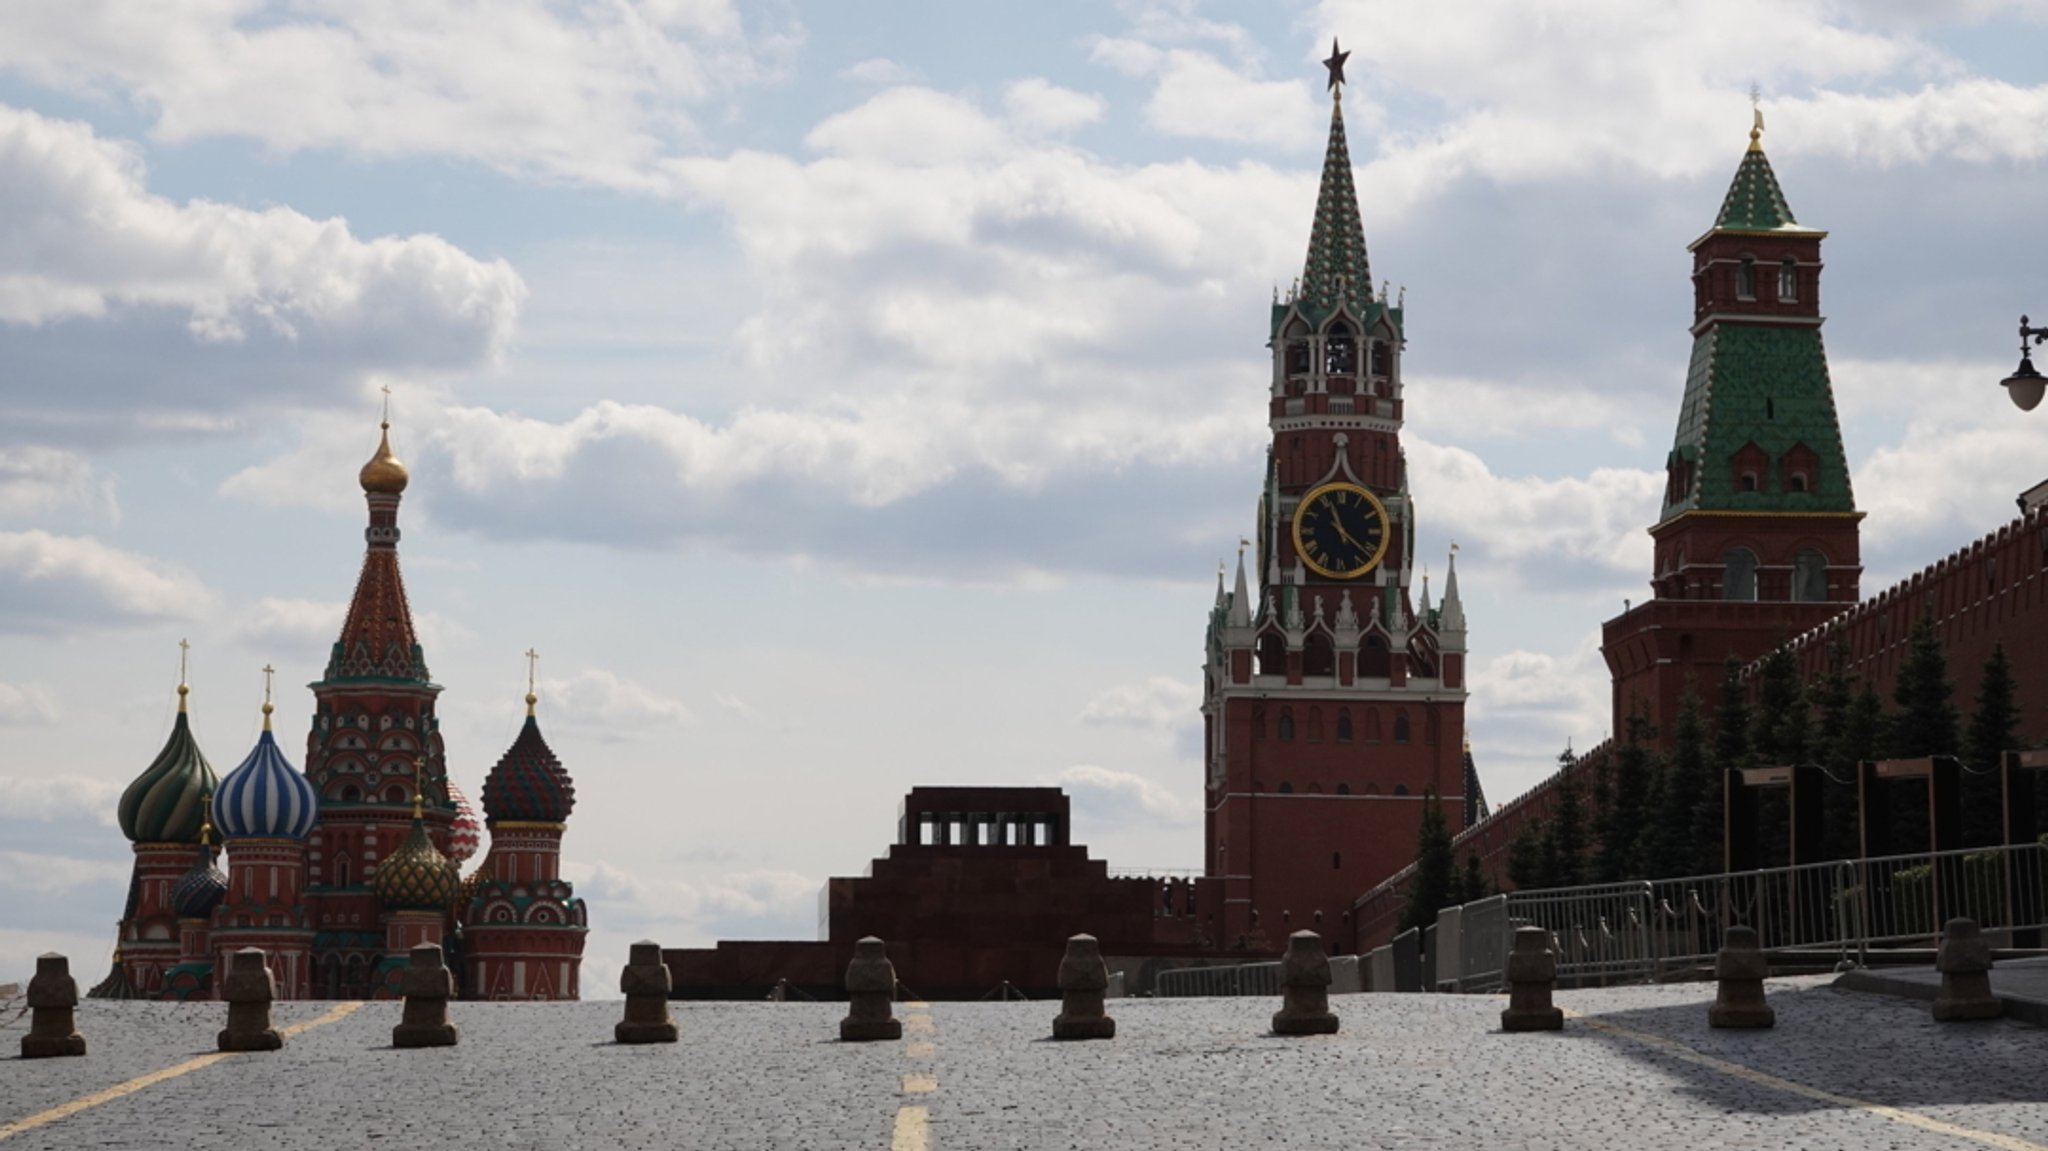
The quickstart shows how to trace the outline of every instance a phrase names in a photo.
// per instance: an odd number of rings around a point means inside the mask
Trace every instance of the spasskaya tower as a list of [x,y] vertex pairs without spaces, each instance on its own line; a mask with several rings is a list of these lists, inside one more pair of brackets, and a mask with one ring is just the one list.
[[1333,114],[1302,278],[1271,309],[1270,445],[1254,540],[1239,550],[1234,590],[1219,583],[1207,633],[1204,705],[1206,780],[1205,871],[1223,895],[1213,931],[1217,945],[1276,951],[1289,931],[1313,927],[1341,951],[1354,943],[1349,911],[1355,898],[1413,860],[1425,793],[1437,795],[1453,832],[1463,826],[1466,625],[1452,556],[1438,606],[1432,606],[1426,579],[1415,594],[1416,515],[1400,441],[1404,410],[1402,303],[1374,290],[1342,116],[1343,52],[1328,59]]

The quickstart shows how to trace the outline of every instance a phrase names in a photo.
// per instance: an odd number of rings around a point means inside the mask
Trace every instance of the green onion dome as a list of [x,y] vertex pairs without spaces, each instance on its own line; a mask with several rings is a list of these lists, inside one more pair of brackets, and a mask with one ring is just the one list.
[[425,829],[417,798],[414,817],[407,837],[394,852],[380,863],[370,879],[370,886],[385,907],[391,910],[445,910],[450,906],[459,888],[461,878],[456,864],[434,847]]
[[118,805],[118,821],[123,834],[135,843],[198,843],[210,793],[215,789],[218,777],[196,743],[190,729],[187,708],[188,686],[179,684],[179,706],[171,736],[150,766],[128,786]]

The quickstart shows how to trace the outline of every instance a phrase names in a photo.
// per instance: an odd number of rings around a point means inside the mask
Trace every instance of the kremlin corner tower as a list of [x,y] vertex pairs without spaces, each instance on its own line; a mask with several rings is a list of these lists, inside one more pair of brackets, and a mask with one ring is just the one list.
[[1272,306],[1269,335],[1268,425],[1271,433],[1254,537],[1239,549],[1234,586],[1226,591],[1221,573],[1207,631],[1203,707],[1206,769],[1205,888],[1221,888],[1213,935],[1218,946],[1260,951],[1276,949],[1292,929],[1313,928],[1348,950],[1353,899],[1413,860],[1426,797],[1436,797],[1453,832],[1465,824],[1470,774],[1464,748],[1467,636],[1453,556],[1445,571],[1441,603],[1432,605],[1426,576],[1416,584],[1417,516],[1400,439],[1404,409],[1404,303],[1374,289],[1341,108],[1342,54],[1332,51],[1330,134],[1301,278]]
[[[250,945],[265,949],[282,999],[397,998],[400,969],[413,945],[440,943],[467,999],[576,999],[587,924],[585,904],[559,875],[559,848],[575,793],[568,772],[541,736],[531,687],[524,727],[482,786],[492,843],[487,858],[466,880],[458,869],[480,846],[476,817],[450,775],[434,706],[442,688],[430,678],[400,572],[398,511],[410,474],[392,450],[387,421],[376,452],[358,475],[368,506],[367,549],[342,630],[316,683],[303,773],[274,739],[268,688],[257,744],[233,772],[218,778],[190,732],[188,685],[179,683],[179,710],[164,749],[121,796],[119,825],[134,845],[135,864],[113,971],[91,994],[101,997],[201,999],[214,997],[229,953]],[[227,870],[220,870],[216,839],[226,847]]]

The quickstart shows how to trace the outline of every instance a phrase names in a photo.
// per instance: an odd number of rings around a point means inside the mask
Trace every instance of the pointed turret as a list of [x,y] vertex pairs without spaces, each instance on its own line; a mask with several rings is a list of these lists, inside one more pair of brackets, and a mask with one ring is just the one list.
[[1233,628],[1249,628],[1252,624],[1251,599],[1249,594],[1244,549],[1240,547],[1236,569],[1235,584],[1230,603],[1229,626]]
[[1440,615],[1440,631],[1446,651],[1452,649],[1452,635],[1456,636],[1457,649],[1462,650],[1466,621],[1459,592],[1455,564],[1456,553],[1454,549],[1449,555]]
[[1373,300],[1371,273],[1342,112],[1340,79],[1333,78],[1331,117],[1312,230],[1297,299],[1308,309],[1325,315],[1341,302],[1357,307]]
[[340,636],[332,648],[325,681],[377,679],[426,683],[430,678],[410,611],[396,549],[401,535],[395,519],[410,474],[391,450],[388,419],[381,424],[379,448],[358,475],[370,511],[365,558]]
[[1748,148],[1726,195],[1715,224],[1715,230],[1758,232],[1781,231],[1806,231],[1798,226],[1761,144],[1763,121],[1760,109],[1756,111]]

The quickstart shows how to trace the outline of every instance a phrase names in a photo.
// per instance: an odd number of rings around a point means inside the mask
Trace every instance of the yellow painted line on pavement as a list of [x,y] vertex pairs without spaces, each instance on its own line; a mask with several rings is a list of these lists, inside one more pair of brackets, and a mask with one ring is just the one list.
[[902,1085],[902,1091],[906,1094],[915,1094],[936,1092],[938,1084],[935,1078],[931,1076],[917,1073],[908,1073],[903,1076]]
[[2048,1145],[2008,1135],[1960,1126],[1903,1109],[1863,1100],[1792,1081],[1702,1053],[1671,1039],[1631,1029],[1568,1009],[1565,1016],[1579,1020],[1592,1029],[1641,1042],[1683,1061],[1712,1069],[1741,1080],[1819,1102],[1861,1110],[1890,1121],[1955,1138],[1967,1140],[2008,1151],[2048,1151]]
[[[232,1057],[234,1053],[221,1052],[197,1057],[31,1115],[0,1127],[1,1141],[200,1069]],[[317,1018],[281,1029],[280,1034],[289,1037],[343,1018],[361,1007],[361,1002],[340,1003]]]
[[904,1023],[906,1032],[913,1034],[931,1034],[934,1029],[931,1017],[923,1014],[913,1014],[905,1016]]
[[930,1005],[927,1001],[907,1001],[903,1004],[907,1010],[916,1009],[928,1009]]
[[905,1050],[906,1056],[910,1058],[928,1058],[934,1054],[934,1044],[930,1042],[914,1042],[906,1045]]
[[921,1106],[907,1106],[900,1109],[896,1117],[892,1138],[891,1151],[928,1151],[928,1109]]

